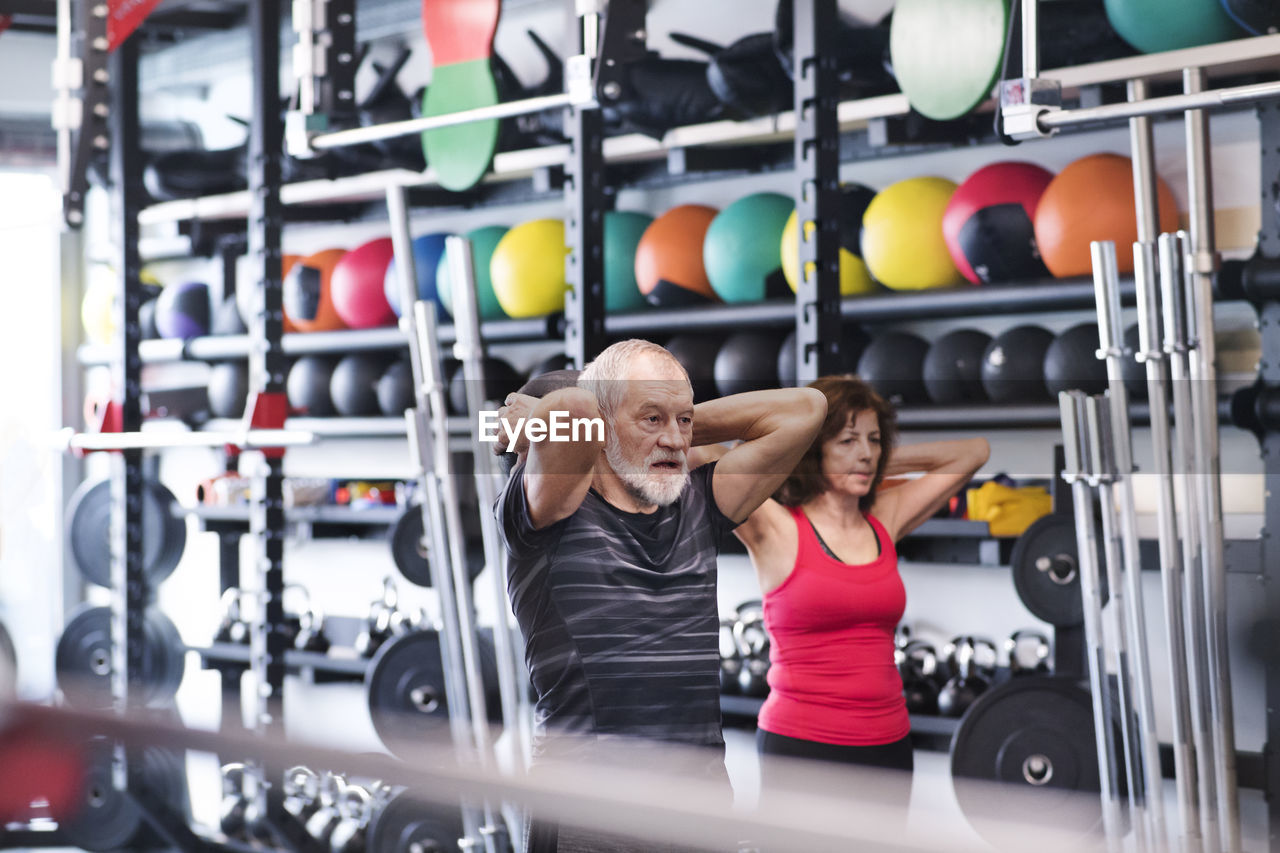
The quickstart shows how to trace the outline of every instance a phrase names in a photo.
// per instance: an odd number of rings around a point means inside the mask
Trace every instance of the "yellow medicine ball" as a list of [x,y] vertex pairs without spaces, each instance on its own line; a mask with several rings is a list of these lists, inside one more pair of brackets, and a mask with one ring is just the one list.
[[[842,232],[842,244],[839,249],[839,276],[841,296],[850,296],[873,292],[876,286],[863,259],[857,254],[858,246],[846,247]],[[800,276],[798,226],[798,215],[793,211],[785,224],[780,243],[780,248],[783,274],[793,293],[797,291]],[[806,235],[811,236],[816,227],[810,221],[806,227]],[[815,264],[809,263],[807,267],[812,268]]]
[[941,288],[962,284],[965,280],[955,266],[947,247],[942,228],[943,216],[957,185],[949,180],[937,177],[922,177],[896,182],[877,194],[864,214],[861,243],[862,255],[872,275],[885,286],[897,290],[916,290]]
[[494,293],[502,309],[509,317],[516,318],[542,316],[563,310],[567,288],[565,264],[566,253],[564,221],[556,219],[538,219],[512,227],[498,242],[490,261],[490,276]]

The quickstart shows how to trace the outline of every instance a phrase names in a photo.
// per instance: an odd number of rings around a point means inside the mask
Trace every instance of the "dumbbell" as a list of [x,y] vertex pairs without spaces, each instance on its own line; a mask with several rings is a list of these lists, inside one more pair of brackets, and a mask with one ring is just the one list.
[[244,789],[245,764],[241,763],[229,763],[220,768],[222,791],[222,800],[219,825],[222,832],[229,840],[246,840],[245,810],[248,804]]
[[720,664],[720,693],[730,695],[738,695],[741,691],[739,678],[743,663],[733,632],[737,620],[726,618],[720,620],[719,642]]
[[933,679],[937,671],[938,659],[933,645],[921,640],[910,640],[901,651],[901,658],[898,667],[903,683],[903,692],[908,712],[914,714],[938,714],[939,687]]
[[329,846],[332,835],[342,818],[338,807],[347,783],[343,777],[330,773],[325,773],[320,779],[318,790],[318,799],[319,805],[305,823],[307,833],[323,846]]
[[1005,642],[1005,649],[1008,656],[1010,672],[1014,677],[1030,675],[1046,674],[1050,672],[1049,660],[1051,653],[1051,646],[1047,637],[1039,631],[1028,629],[1022,629],[1013,632]]
[[767,696],[769,692],[767,677],[770,662],[769,657],[770,641],[764,626],[763,610],[760,601],[751,601],[739,606],[738,611],[739,617],[733,627],[735,642],[742,660],[739,676],[740,691],[744,695],[759,698]]

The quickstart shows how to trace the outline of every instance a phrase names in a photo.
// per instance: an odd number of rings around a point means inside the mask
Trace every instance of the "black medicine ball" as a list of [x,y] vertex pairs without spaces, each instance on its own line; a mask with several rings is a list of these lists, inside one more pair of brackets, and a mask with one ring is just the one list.
[[1045,354],[1055,338],[1051,332],[1039,326],[1025,325],[1007,330],[994,338],[984,352],[981,373],[982,384],[988,398],[994,403],[1025,403],[1044,402],[1050,399],[1045,383],[1044,370]]
[[989,335],[973,329],[961,329],[944,335],[936,340],[927,352],[923,365],[923,375],[926,392],[933,403],[944,405],[983,401],[985,395],[981,380],[981,373],[984,354],[991,339]]

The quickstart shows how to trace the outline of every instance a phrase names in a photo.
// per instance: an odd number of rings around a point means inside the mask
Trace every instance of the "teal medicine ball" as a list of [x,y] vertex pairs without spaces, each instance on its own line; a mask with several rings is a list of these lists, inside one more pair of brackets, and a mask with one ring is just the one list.
[[[508,230],[508,226],[494,225],[475,229],[466,233],[465,237],[471,242],[477,291],[477,303],[481,321],[502,319],[507,316],[498,301],[494,291],[490,274],[490,260],[498,243]],[[437,290],[443,309],[453,316],[452,285],[448,269],[448,257],[446,252],[439,259],[436,274]]]
[[793,198],[776,193],[766,192],[748,195],[727,206],[713,219],[705,237],[703,249],[704,266],[713,289],[725,303],[753,302],[772,297],[782,297],[792,295],[783,274],[779,247],[784,228],[794,208]]
[[635,273],[635,258],[638,245],[645,230],[653,221],[653,217],[647,214],[629,211],[608,211],[604,219],[604,276],[605,308],[608,313],[621,313],[643,310],[649,307],[637,284]]
[[1136,49],[1145,53],[1153,53],[1196,46],[1243,37],[1247,35],[1226,12],[1220,0],[1105,0],[1105,10],[1111,25],[1122,38]]

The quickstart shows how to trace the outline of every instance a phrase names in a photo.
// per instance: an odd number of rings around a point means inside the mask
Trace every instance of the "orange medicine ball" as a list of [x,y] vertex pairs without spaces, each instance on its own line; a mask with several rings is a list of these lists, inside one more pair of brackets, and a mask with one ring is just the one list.
[[672,208],[654,220],[645,230],[637,246],[635,256],[635,277],[640,291],[649,303],[658,307],[674,307],[720,301],[712,287],[704,266],[703,246],[706,234],[718,210],[705,205],[687,204]]
[[342,329],[347,327],[334,308],[330,292],[330,284],[333,270],[346,253],[345,249],[329,249],[311,255],[296,263],[284,278],[282,299],[285,317],[300,332],[309,332]]
[[[1044,263],[1055,277],[1089,276],[1092,272],[1090,242],[1110,239],[1115,242],[1119,272],[1124,273],[1133,271],[1132,243],[1137,239],[1132,167],[1130,158],[1111,153],[1084,156],[1065,167],[1047,186],[1036,209],[1034,227],[1036,240]],[[1178,210],[1171,192],[1163,180],[1157,178],[1159,231],[1164,232],[1177,230]]]

